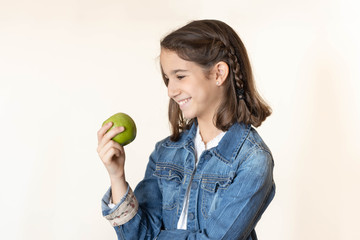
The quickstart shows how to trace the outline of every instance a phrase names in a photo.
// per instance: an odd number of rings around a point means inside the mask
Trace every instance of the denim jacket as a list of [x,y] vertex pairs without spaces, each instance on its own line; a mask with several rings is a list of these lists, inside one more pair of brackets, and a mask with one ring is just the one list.
[[[249,125],[235,123],[227,132],[216,147],[204,151],[195,169],[194,139],[197,127],[195,122],[190,129],[182,133],[180,139],[174,142],[167,138],[157,143],[155,149],[151,154],[144,178],[137,186],[134,193],[138,203],[138,208],[135,216],[125,224],[114,227],[119,239],[171,239],[175,240],[188,239],[230,239],[257,240],[254,229],[261,216],[275,195],[275,185],[273,179],[273,172],[274,162],[270,151],[254,128]],[[190,189],[187,230],[177,230],[177,223],[183,207],[184,199],[189,183]],[[104,197],[102,207],[104,217],[114,211],[105,204],[109,200],[110,189]]]

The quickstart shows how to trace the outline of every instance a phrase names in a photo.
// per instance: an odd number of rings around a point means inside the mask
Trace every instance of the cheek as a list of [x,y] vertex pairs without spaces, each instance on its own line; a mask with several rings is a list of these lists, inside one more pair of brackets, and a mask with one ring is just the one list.
[[212,86],[198,86],[197,89],[197,94],[198,98],[204,101],[206,101],[211,99],[217,96],[213,88],[210,87]]

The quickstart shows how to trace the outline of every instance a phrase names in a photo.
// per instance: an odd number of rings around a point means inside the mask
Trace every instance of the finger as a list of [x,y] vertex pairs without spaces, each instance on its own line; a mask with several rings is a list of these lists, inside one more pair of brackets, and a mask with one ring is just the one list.
[[120,144],[112,140],[111,140],[103,146],[99,151],[99,155],[101,156],[105,154],[110,148],[114,148],[120,150],[118,151],[123,152],[123,149]]
[[109,122],[103,126],[98,130],[97,134],[98,140],[99,143],[103,137],[108,130],[110,129],[113,124],[112,122]]
[[98,146],[100,147],[98,148],[103,148],[103,146],[104,146],[113,138],[117,135],[125,130],[125,128],[121,126],[119,127],[117,127],[113,128],[106,133],[105,134],[101,139]]
[[110,163],[111,163],[111,162],[113,158],[113,156],[120,156],[119,150],[114,148],[110,148],[105,154],[103,157],[103,161],[105,165],[106,163],[106,165]]
[[115,127],[111,129],[106,133],[105,134],[101,140],[98,147],[101,148],[102,148],[117,135],[122,132],[124,131],[124,127]]

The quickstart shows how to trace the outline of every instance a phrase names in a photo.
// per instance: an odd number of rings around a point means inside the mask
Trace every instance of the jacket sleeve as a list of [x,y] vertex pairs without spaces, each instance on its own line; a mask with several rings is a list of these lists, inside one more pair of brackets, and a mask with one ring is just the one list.
[[212,239],[216,240],[223,239],[247,239],[270,202],[274,196],[275,190],[275,185],[273,181],[273,161],[270,153],[260,149],[253,152],[240,166],[232,183],[229,187],[226,195],[221,203],[221,207],[211,213],[205,227],[196,232],[192,232],[185,230],[165,230],[161,231],[157,239],[179,239],[177,240],[186,239],[192,240],[199,239]]
[[[157,178],[152,175],[155,170],[159,144],[161,143],[157,143],[154,151],[150,156],[144,178],[137,186],[134,192],[134,196],[136,204],[136,214],[133,214],[133,217],[125,223],[114,227],[119,240],[120,239],[132,239],[136,240],[143,239],[154,239],[159,234],[162,224],[162,194],[158,186]],[[122,204],[118,204],[114,209],[107,209],[105,204],[103,204],[103,215],[106,217],[117,209]],[[129,191],[126,197],[130,198],[131,191]]]

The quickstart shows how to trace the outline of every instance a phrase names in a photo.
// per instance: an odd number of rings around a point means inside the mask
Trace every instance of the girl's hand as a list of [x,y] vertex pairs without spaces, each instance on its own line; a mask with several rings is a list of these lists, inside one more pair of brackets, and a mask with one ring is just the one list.
[[125,157],[125,152],[123,147],[118,143],[112,140],[111,139],[120,133],[124,131],[124,127],[118,127],[114,128],[107,132],[113,124],[111,121],[99,129],[97,133],[98,141],[98,145],[97,152],[106,168],[109,174],[110,178],[125,179],[124,167]]

